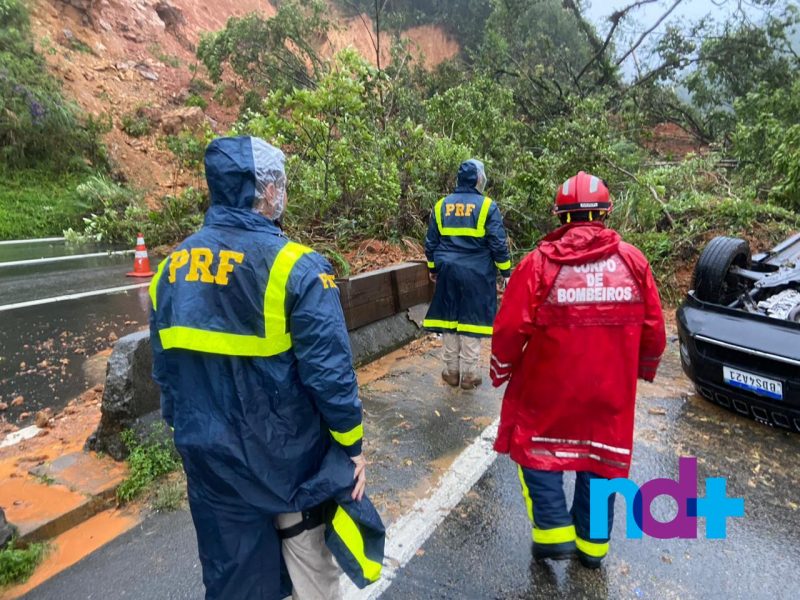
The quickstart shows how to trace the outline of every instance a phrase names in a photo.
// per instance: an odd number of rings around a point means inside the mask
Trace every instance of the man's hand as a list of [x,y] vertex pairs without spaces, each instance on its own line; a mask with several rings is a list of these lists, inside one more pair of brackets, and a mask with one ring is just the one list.
[[430,272],[429,273],[429,278],[432,282],[436,283],[437,279],[437,277],[436,273]]
[[363,454],[350,458],[355,465],[354,479],[356,482],[352,494],[352,498],[357,501],[360,501],[364,495],[366,484],[366,475],[365,471],[367,464],[367,462]]

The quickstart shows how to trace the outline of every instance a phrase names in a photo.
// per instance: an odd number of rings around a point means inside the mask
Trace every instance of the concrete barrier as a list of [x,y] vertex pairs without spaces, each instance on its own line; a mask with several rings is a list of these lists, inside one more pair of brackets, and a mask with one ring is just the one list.
[[[87,441],[87,449],[106,453],[117,460],[123,460],[129,454],[120,436],[123,431],[132,428],[141,438],[151,434],[153,425],[162,423],[160,416],[160,391],[152,379],[152,356],[149,331],[142,331],[124,337],[117,341],[108,362],[105,386],[101,408],[101,420],[97,430]],[[421,304],[350,331],[350,337],[354,366],[360,366],[376,359],[408,343],[422,334],[421,322],[427,309],[427,304]]]

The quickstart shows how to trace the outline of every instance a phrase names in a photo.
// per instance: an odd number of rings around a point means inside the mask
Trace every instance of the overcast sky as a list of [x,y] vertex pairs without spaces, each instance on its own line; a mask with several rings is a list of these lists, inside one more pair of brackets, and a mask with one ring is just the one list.
[[[724,21],[738,5],[737,0],[684,0],[670,15],[649,39],[653,40],[658,31],[670,24],[681,20],[693,23],[708,14],[717,21]],[[633,19],[629,20],[623,31],[619,32],[626,40],[632,40],[652,26],[675,0],[661,0],[657,2],[642,6],[631,13]],[[608,31],[609,24],[607,20],[608,16],[616,10],[632,4],[635,0],[591,0],[586,13],[596,25],[602,36]],[[629,76],[636,72],[633,60],[629,58],[623,66],[623,72]],[[741,2],[755,20],[762,14],[760,10],[746,8],[748,1]],[[616,36],[618,49],[624,48],[628,45]]]

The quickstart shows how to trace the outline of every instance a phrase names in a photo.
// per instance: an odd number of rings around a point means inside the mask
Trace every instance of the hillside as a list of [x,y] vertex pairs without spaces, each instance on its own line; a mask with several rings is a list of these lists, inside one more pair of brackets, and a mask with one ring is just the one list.
[[[202,34],[222,29],[229,18],[256,12],[271,17],[276,11],[269,2],[253,0],[218,0],[212,4],[195,0],[36,0],[31,6],[31,23],[37,50],[44,56],[51,71],[63,82],[64,93],[88,113],[111,121],[112,127],[104,137],[115,174],[146,193],[149,198],[156,198],[188,182],[179,174],[176,182],[173,154],[161,147],[157,140],[167,133],[176,133],[184,126],[194,126],[206,119],[215,133],[224,133],[237,116],[241,93],[233,81],[222,90],[214,90],[207,82],[195,56],[195,48]],[[372,23],[366,15],[350,18],[336,18],[337,26],[319,46],[322,56],[329,56],[346,47],[352,47],[374,63],[375,55],[366,25]],[[459,53],[458,44],[440,28],[426,24],[403,32],[424,58],[426,66],[432,67]],[[134,137],[122,131],[124,119],[133,119],[138,112],[157,124],[156,129],[141,137]],[[195,92],[203,99],[188,103],[207,104],[205,108],[186,104]],[[382,52],[383,65],[390,59],[387,43]]]

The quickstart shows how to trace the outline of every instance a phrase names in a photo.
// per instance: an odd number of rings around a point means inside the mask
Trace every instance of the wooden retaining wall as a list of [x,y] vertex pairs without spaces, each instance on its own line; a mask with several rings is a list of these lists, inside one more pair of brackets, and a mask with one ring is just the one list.
[[406,262],[386,268],[336,280],[347,325],[351,331],[399,313],[415,305],[430,302],[433,296],[434,284],[429,280],[427,265],[423,262]]

